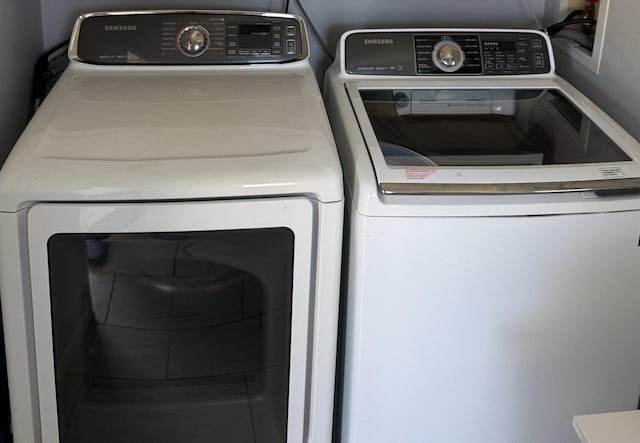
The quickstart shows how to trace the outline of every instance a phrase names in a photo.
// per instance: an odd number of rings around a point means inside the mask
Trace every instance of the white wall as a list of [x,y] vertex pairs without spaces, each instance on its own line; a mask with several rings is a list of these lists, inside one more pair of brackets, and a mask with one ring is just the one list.
[[[459,25],[536,26],[533,16],[542,17],[546,0],[300,0],[316,25],[325,40],[333,48],[341,31],[357,26],[366,26],[390,24],[405,25]],[[41,0],[42,6],[44,47],[49,48],[69,37],[74,18],[85,12],[105,10],[164,9],[231,9],[282,12],[287,0],[192,0],[188,2],[175,0]],[[296,14],[300,11],[296,4],[296,0],[290,0],[290,10]]]
[[[538,27],[535,17],[542,17],[546,0],[318,0],[299,0],[309,17],[305,16],[297,0],[289,0],[289,11],[312,21],[329,51],[333,53],[339,36],[343,31],[356,27],[389,26],[467,26]],[[104,10],[117,10],[177,8],[258,10],[276,12],[283,12],[287,0],[193,0],[187,4],[176,0],[156,0],[152,2],[141,0],[42,0],[44,48],[50,48],[69,37],[74,18],[84,12]],[[310,30],[312,49],[312,60],[319,74],[323,73],[330,61],[317,38]]]
[[0,58],[3,62],[0,71],[0,166],[4,161],[6,156],[24,127],[29,116],[32,76],[33,68],[38,56],[42,51],[42,37],[40,23],[40,9],[39,0],[1,0],[0,5]]
[[[40,0],[42,4],[42,24],[44,44],[44,48],[50,48],[69,38],[75,18],[83,13],[100,11],[119,10],[180,9],[220,9],[243,10],[256,10],[274,12],[282,10],[285,0],[192,0],[188,1],[180,0],[52,0]],[[21,0],[0,0],[16,2]]]
[[609,8],[609,15],[604,43],[603,56],[599,74],[595,74],[568,57],[562,52],[556,50],[557,72],[571,82],[607,112],[638,140],[640,140],[640,89],[638,85],[640,80],[640,34],[638,30],[640,14],[640,2],[636,0],[611,0]]

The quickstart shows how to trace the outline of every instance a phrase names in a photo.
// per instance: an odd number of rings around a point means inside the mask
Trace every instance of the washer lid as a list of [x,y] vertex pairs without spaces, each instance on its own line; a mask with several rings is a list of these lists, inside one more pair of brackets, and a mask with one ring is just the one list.
[[342,200],[341,169],[315,78],[308,64],[301,62],[277,69],[260,67],[179,69],[173,68],[89,68],[75,64],[65,73],[21,137],[0,174],[1,201],[0,210],[13,210],[31,201],[122,200],[156,200],[304,194],[323,201]]
[[557,86],[545,87],[456,87],[451,82],[449,86],[386,89],[359,87],[349,84],[348,92],[359,120],[374,167],[380,191],[385,194],[519,194],[640,188],[640,147],[607,122],[595,109],[583,110],[570,95]]

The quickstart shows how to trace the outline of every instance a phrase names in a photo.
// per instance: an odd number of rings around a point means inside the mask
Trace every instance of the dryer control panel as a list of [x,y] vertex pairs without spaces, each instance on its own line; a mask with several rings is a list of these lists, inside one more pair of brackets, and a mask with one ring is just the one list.
[[520,75],[547,74],[552,72],[552,58],[547,37],[543,33],[536,31],[464,30],[425,30],[400,31],[392,30],[358,31],[348,34],[343,41],[344,68],[349,74],[414,76],[433,75]]
[[95,64],[137,65],[190,64],[230,64],[281,63],[301,60],[308,57],[308,45],[303,21],[298,17],[287,14],[216,11],[156,11],[152,12],[115,12],[86,14],[77,20],[70,46],[70,56],[72,60]]

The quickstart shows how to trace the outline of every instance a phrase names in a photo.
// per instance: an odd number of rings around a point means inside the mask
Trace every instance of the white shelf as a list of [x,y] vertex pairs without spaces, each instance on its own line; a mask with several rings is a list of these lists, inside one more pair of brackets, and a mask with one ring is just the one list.
[[640,441],[640,410],[576,416],[573,421],[573,425],[580,438],[583,443],[636,443]]

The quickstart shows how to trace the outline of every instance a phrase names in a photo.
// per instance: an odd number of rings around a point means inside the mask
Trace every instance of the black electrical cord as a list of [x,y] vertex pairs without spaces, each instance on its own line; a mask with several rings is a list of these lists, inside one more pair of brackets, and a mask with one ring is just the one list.
[[289,11],[289,6],[290,0],[285,0],[284,6],[283,9],[284,13],[288,13]]
[[[295,0],[302,14],[306,18],[306,22],[311,30],[318,40],[323,51],[332,62],[336,59],[330,50],[329,50],[327,45],[318,31],[314,25],[309,15],[300,0]],[[285,6],[285,11],[288,12],[289,4],[289,0],[287,0]]]
[[551,36],[555,34],[565,27],[576,24],[587,24],[596,25],[598,21],[591,19],[572,19],[566,20],[552,25],[547,28],[547,33]]
[[[583,10],[574,10],[562,21],[564,22],[573,19],[578,16],[580,16],[583,18],[587,17],[586,16],[586,12]],[[287,0],[287,4],[288,2],[288,0]]]

